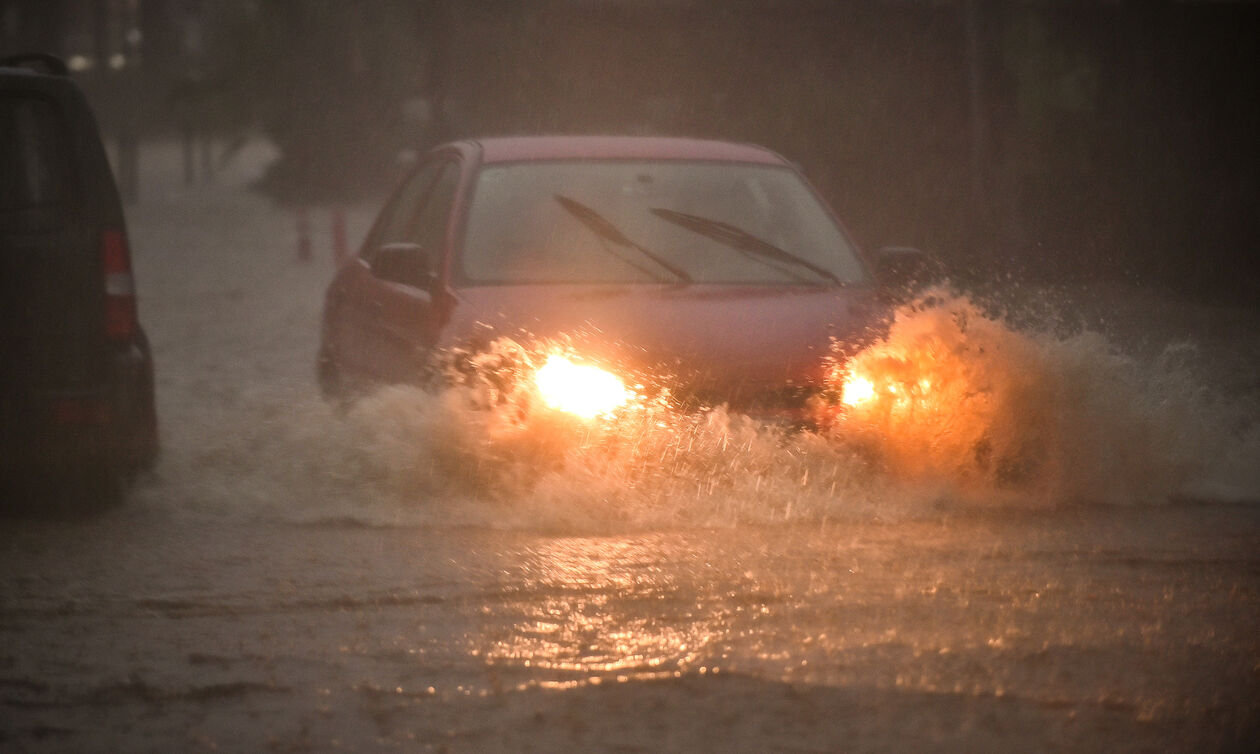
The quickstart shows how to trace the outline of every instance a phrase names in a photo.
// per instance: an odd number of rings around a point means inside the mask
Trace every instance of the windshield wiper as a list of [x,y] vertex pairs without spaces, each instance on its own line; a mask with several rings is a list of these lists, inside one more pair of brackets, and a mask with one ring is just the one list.
[[665,208],[650,208],[651,213],[677,225],[720,242],[734,249],[757,255],[763,258],[793,264],[808,270],[821,277],[838,284],[843,283],[834,273],[799,256],[787,251],[736,226],[720,221]]
[[[566,196],[556,194],[552,197],[567,211],[603,240],[607,241],[619,246],[634,249],[682,281],[688,283],[694,282],[692,276],[686,271],[630,239],[602,215],[592,208]],[[659,280],[659,276],[653,274],[646,269],[609,250],[615,256],[646,274]]]

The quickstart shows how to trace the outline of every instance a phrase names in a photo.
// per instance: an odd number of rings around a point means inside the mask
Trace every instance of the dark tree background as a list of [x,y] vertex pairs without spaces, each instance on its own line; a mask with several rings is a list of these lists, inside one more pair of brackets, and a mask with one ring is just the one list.
[[[146,89],[138,104],[150,129],[172,128],[189,112],[226,142],[241,129],[262,129],[283,151],[263,187],[285,201],[337,201],[383,191],[396,177],[399,150],[424,148],[443,138],[508,133],[661,133],[761,142],[801,164],[864,245],[912,244],[941,254],[961,278],[982,281],[1009,274],[1044,281],[1111,278],[1251,304],[1260,301],[1260,190],[1258,184],[1260,5],[1252,3],[1097,0],[1025,2],[897,0],[377,0],[366,4],[327,0],[142,0]],[[45,46],[58,37],[47,30],[90,2],[46,2],[40,14],[30,0],[0,0],[0,20],[20,6]],[[189,19],[200,25],[196,56],[185,49]],[[23,40],[8,20],[2,42],[6,52]],[[107,75],[88,83],[103,90]]]

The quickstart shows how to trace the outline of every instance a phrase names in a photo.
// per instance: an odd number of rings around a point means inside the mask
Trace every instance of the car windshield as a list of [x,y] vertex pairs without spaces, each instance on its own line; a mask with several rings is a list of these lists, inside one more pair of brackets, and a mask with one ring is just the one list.
[[470,284],[601,283],[662,283],[814,285],[859,282],[867,276],[845,235],[796,172],[786,167],[745,163],[665,161],[582,161],[514,162],[481,169],[472,200],[460,262],[463,281]]

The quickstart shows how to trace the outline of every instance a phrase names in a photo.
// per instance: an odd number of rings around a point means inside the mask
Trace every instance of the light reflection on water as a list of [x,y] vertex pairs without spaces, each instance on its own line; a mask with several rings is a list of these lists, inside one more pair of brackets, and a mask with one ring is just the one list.
[[488,663],[584,676],[576,682],[657,678],[699,669],[701,660],[710,655],[712,641],[720,635],[721,617],[699,596],[678,584],[681,575],[648,560],[661,557],[642,542],[616,539],[568,537],[540,542],[523,552],[517,584],[510,589],[511,605],[520,611],[505,628],[489,638],[489,646],[481,652]]
[[[502,554],[467,647],[506,688],[561,688],[719,673],[793,684],[877,689],[990,698],[1011,695],[1042,705],[1111,704],[1148,716],[1211,705],[1222,688],[1244,689],[1258,649],[1241,616],[1256,611],[1207,586],[1254,592],[1247,570],[1214,560],[1248,541],[1219,542],[1196,510],[1163,509],[1151,515],[1151,528],[1135,527],[1128,511],[1076,509],[1047,516],[966,516],[943,521],[737,528],[608,538],[535,538]],[[1152,570],[1143,553],[1159,550],[1167,565]],[[1189,534],[1167,537],[1182,522]]]

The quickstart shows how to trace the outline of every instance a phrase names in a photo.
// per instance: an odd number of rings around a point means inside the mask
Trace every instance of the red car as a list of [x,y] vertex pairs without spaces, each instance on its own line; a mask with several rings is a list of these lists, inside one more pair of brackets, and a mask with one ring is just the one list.
[[[565,336],[579,359],[619,374],[669,374],[671,394],[683,401],[767,414],[799,410],[806,395],[820,384],[832,341],[861,342],[884,319],[879,289],[868,262],[802,175],[785,159],[762,147],[701,140],[645,137],[522,137],[462,141],[435,148],[399,187],[379,215],[358,256],[344,265],[327,291],[318,373],[325,394],[342,394],[351,385],[418,382],[433,369],[436,355],[483,344],[498,336],[529,340]],[[902,249],[880,253],[899,264],[918,253]]]

